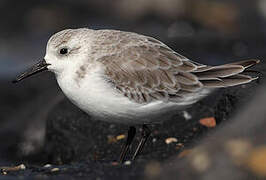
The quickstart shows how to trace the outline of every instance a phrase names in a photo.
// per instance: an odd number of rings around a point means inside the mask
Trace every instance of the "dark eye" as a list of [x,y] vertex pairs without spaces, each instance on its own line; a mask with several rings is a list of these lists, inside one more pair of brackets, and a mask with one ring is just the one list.
[[69,50],[67,48],[63,48],[61,49],[60,50],[60,54],[63,55],[68,54]]

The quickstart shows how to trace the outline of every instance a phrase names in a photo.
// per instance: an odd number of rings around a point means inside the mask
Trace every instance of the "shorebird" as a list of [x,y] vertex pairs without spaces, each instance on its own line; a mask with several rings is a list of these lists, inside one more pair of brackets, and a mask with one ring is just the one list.
[[14,82],[20,81],[37,73],[48,70],[54,72],[58,83],[63,92],[74,104],[87,113],[95,116],[102,120],[110,122],[123,123],[130,126],[126,142],[120,155],[119,161],[123,162],[136,133],[136,129],[134,126],[138,124],[143,125],[142,137],[137,147],[132,159],[136,158],[142,150],[151,132],[147,125],[160,121],[152,117],[167,111],[172,108],[178,111],[183,110],[209,94],[213,89],[234,86],[251,82],[257,78],[243,74],[247,68],[259,63],[259,60],[253,59],[217,66],[211,66],[195,62],[179,54],[157,39],[136,33],[113,30],[95,30],[84,28],[79,29],[66,29],[55,34],[48,40],[45,58],[19,76]]

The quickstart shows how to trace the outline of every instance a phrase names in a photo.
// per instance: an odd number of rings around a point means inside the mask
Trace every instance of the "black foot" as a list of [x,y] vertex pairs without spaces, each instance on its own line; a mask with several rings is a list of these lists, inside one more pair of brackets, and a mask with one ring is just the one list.
[[119,163],[123,163],[125,159],[126,155],[127,154],[131,144],[135,136],[136,132],[136,128],[132,126],[132,127],[129,128],[128,133],[127,139],[125,144],[120,155],[119,162]]
[[151,132],[147,125],[143,125],[142,137],[134,154],[132,160],[135,160],[137,156],[141,153],[143,149],[145,144],[151,133]]

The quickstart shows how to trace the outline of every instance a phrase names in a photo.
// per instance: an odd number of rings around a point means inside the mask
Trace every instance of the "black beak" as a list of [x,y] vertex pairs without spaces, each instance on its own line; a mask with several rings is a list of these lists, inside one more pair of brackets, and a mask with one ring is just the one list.
[[34,65],[28,70],[23,73],[14,80],[11,82],[16,83],[18,82],[35,74],[48,70],[47,66],[51,65],[49,64],[47,64],[45,60],[43,60]]

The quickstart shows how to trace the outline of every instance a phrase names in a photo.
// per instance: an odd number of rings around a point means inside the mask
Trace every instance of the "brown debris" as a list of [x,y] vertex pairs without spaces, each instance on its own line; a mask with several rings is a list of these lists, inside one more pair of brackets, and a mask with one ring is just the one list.
[[126,136],[123,134],[119,135],[116,137],[117,142],[118,141],[124,139]]
[[60,170],[59,168],[54,168],[50,170],[52,171],[50,172],[56,172]]
[[112,135],[108,135],[107,137],[108,139],[108,144],[116,143],[116,142],[125,138],[127,137],[123,134],[117,136],[116,137]]
[[199,120],[199,122],[200,124],[209,128],[213,128],[216,127],[216,119],[213,117],[206,117],[208,118],[203,118]]
[[175,143],[179,141],[177,139],[173,137],[168,137],[170,138],[165,139],[165,143],[168,144]]
[[23,164],[20,165],[12,167],[0,167],[1,170],[4,175],[8,173],[6,172],[12,172],[16,171],[25,170],[26,168],[27,167]]

